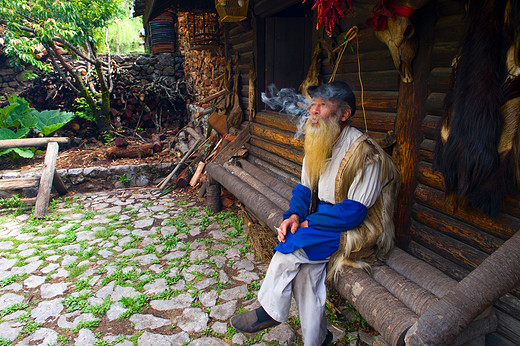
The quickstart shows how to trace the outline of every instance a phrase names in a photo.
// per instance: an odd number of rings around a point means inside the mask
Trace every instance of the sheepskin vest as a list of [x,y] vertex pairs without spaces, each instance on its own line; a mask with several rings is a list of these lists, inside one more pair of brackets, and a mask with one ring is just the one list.
[[373,206],[368,209],[367,214],[363,222],[357,227],[342,233],[338,251],[332,255],[329,264],[329,278],[335,277],[344,265],[360,268],[370,271],[370,263],[374,262],[376,258],[383,259],[393,245],[394,239],[394,229],[393,216],[395,203],[401,182],[400,174],[389,155],[385,153],[381,147],[366,135],[362,135],[350,146],[341,163],[335,182],[335,202],[339,203],[346,198],[348,190],[357,174],[364,171],[366,166],[379,161],[381,165],[381,177],[382,191]]

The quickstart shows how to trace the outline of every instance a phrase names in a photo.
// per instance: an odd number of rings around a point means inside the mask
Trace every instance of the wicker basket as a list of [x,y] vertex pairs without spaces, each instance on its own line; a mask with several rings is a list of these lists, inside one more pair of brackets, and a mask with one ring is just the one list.
[[248,10],[249,0],[215,0],[215,6],[221,22],[239,22],[247,18],[247,14]]

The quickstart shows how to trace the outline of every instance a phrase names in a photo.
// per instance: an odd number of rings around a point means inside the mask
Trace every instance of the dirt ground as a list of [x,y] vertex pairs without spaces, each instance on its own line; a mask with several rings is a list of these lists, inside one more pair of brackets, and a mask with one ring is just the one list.
[[[60,148],[56,165],[57,169],[83,168],[90,167],[105,167],[123,165],[135,165],[149,163],[177,162],[180,160],[176,152],[165,147],[161,153],[156,153],[152,156],[137,158],[122,158],[112,159],[107,157],[107,147],[98,142],[92,144],[86,144],[81,146],[62,149]],[[25,169],[34,167],[43,164],[45,153],[38,153],[31,159],[22,159],[12,160],[0,156],[0,169]]]

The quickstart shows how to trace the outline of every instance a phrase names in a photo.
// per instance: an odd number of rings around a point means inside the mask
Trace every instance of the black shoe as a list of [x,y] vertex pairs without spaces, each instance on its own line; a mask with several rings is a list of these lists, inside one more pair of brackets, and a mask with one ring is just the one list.
[[233,316],[230,321],[232,327],[241,332],[248,333],[255,333],[264,329],[272,327],[280,324],[281,323],[271,318],[265,311],[262,306],[257,309]]
[[327,346],[332,342],[333,338],[333,334],[328,330],[327,329],[327,334],[325,339],[323,343],[322,342],[322,346]]

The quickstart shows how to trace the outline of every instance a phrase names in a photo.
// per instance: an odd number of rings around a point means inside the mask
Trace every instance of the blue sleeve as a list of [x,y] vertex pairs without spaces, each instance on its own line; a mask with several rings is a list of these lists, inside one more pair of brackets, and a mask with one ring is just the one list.
[[333,205],[332,204],[320,203],[316,212],[308,216],[307,215],[308,226],[319,230],[326,231],[342,232],[357,227],[364,219],[367,212],[367,207],[361,203],[353,200],[346,199],[341,202]]
[[284,220],[288,218],[293,214],[298,214],[300,222],[303,222],[307,217],[310,205],[311,197],[311,190],[307,187],[299,183],[292,191],[292,197],[290,201],[289,208],[283,215]]

